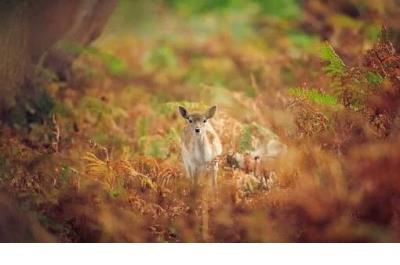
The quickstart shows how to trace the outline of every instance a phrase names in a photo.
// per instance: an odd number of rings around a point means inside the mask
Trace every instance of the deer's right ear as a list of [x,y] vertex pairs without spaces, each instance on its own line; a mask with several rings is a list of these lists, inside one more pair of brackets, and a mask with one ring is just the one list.
[[188,113],[186,109],[184,107],[180,106],[178,107],[179,111],[179,112],[183,118],[187,119],[188,117]]

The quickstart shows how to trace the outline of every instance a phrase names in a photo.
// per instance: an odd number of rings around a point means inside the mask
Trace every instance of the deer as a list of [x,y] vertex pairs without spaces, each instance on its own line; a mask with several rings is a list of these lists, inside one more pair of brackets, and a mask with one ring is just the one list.
[[208,177],[208,181],[210,181],[214,189],[216,188],[217,184],[218,162],[216,158],[222,154],[222,147],[220,139],[209,120],[216,114],[217,107],[213,106],[204,113],[189,113],[184,107],[180,106],[178,108],[181,116],[187,121],[181,137],[181,149],[183,162],[187,175],[196,188],[200,177]]

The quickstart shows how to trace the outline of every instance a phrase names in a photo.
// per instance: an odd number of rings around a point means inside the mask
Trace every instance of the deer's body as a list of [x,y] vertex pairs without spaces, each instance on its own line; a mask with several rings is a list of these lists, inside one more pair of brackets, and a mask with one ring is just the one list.
[[204,176],[210,178],[214,187],[216,186],[218,166],[218,162],[214,160],[222,153],[222,148],[220,140],[212,125],[208,120],[214,115],[216,108],[212,108],[204,114],[195,113],[190,114],[182,107],[180,107],[180,114],[188,121],[184,129],[181,139],[182,158],[188,177],[192,180],[194,184],[197,184],[199,178]]

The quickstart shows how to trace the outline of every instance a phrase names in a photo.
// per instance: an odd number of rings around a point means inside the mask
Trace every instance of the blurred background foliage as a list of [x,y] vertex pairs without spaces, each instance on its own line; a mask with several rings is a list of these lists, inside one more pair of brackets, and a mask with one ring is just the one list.
[[[8,207],[15,203],[31,220],[3,239],[18,241],[104,242],[204,242],[392,242],[400,239],[398,158],[400,154],[395,147],[399,141],[399,68],[399,6],[396,1],[252,0],[119,0],[101,36],[91,46],[70,40],[57,42],[58,50],[76,55],[69,72],[61,74],[45,64],[35,64],[32,86],[39,88],[21,108],[10,111],[0,122],[0,185],[15,201],[0,206],[2,213],[10,219],[0,217],[0,232],[12,220],[25,219]],[[184,125],[176,110],[180,104],[191,111],[202,111],[215,104],[219,107],[213,123],[223,143],[224,153],[220,174],[220,199],[207,209],[206,199],[192,196],[181,163],[179,135]],[[255,161],[277,143],[288,148],[285,156],[265,159],[258,166]]]

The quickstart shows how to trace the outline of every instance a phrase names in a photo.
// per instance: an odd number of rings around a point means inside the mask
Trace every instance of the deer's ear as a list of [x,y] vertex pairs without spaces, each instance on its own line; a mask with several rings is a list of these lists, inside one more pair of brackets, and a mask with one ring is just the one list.
[[187,111],[184,107],[180,106],[178,108],[179,112],[183,118],[187,119],[188,117],[188,113]]
[[215,113],[217,108],[216,106],[212,106],[210,109],[209,108],[205,114],[206,118],[209,119],[213,117]]

